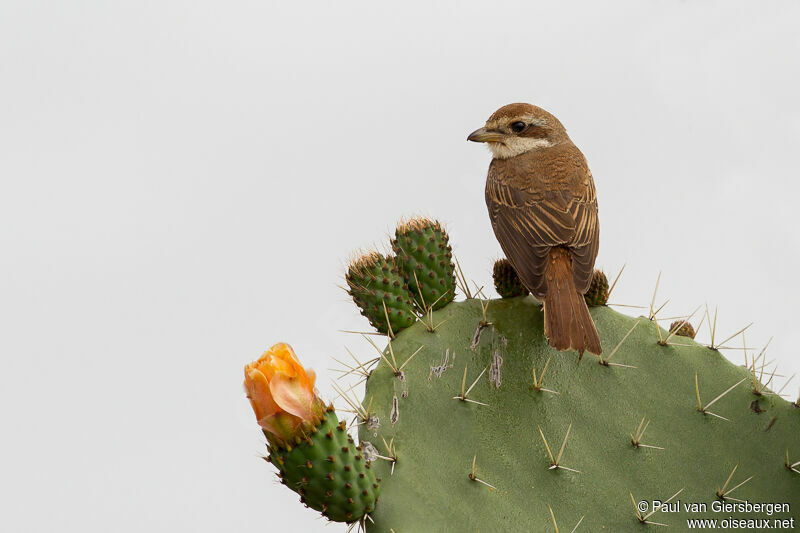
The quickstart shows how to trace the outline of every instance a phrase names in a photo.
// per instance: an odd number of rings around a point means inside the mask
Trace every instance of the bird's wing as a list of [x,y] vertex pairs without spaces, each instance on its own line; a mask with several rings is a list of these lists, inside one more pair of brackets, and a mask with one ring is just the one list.
[[575,232],[568,246],[571,253],[574,281],[579,292],[584,293],[588,290],[591,282],[592,274],[599,247],[599,231],[598,212],[595,187],[591,173],[587,167],[586,172],[588,179],[580,193],[573,196],[569,209],[575,224]]
[[550,249],[555,246],[565,246],[570,250],[573,260],[573,272],[576,286],[581,293],[587,291],[598,247],[598,232],[596,194],[589,174],[589,187],[566,187],[556,191],[527,189],[521,190],[502,182],[490,173],[486,189],[486,199],[494,231],[506,255],[514,266],[523,283],[540,299],[546,294],[546,282],[544,278],[545,260]]

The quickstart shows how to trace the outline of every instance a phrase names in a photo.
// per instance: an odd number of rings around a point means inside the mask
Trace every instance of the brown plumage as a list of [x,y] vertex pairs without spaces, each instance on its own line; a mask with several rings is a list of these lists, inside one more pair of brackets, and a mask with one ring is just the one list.
[[486,200],[493,229],[503,250],[525,286],[544,303],[545,333],[551,345],[560,350],[575,349],[582,355],[585,350],[601,354],[600,340],[582,295],[588,290],[598,249],[599,233],[595,185],[585,157],[569,138],[563,125],[547,111],[529,104],[511,104],[501,108],[490,117],[485,126],[469,135],[469,140],[487,143],[494,155],[490,165],[486,185]]

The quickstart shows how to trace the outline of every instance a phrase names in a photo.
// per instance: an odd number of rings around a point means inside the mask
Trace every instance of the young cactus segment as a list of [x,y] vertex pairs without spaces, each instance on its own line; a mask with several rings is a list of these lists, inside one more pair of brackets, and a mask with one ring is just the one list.
[[674,333],[675,335],[687,337],[694,339],[696,335],[696,333],[692,325],[687,321],[678,320],[673,322],[670,326],[670,333]]
[[333,408],[329,408],[322,420],[303,440],[298,437],[299,444],[283,448],[271,448],[267,459],[278,468],[281,482],[296,492],[301,496],[301,502],[318,511],[331,520],[338,522],[353,522],[372,512],[379,497],[380,487],[369,462],[365,458],[361,445],[356,446],[352,438],[346,432],[344,423],[339,423]]
[[301,495],[301,501],[333,521],[354,522],[374,510],[379,494],[379,484],[362,450],[346,432],[345,424],[339,422],[332,407],[326,408],[314,389],[315,376],[313,371],[304,369],[289,345],[281,343],[275,345],[257,360],[245,367],[245,391],[268,443],[269,454],[265,459],[276,466],[282,483]]
[[496,261],[493,267],[493,278],[496,291],[503,298],[510,298],[528,295],[529,291],[522,283],[512,265],[507,259],[503,258]]
[[449,244],[449,237],[439,222],[423,218],[415,218],[398,226],[391,244],[397,258],[398,265],[413,295],[416,306],[422,313],[442,308],[454,299],[456,282],[455,277],[455,267],[452,261],[452,250]]
[[609,297],[609,284],[606,276],[601,270],[593,270],[592,277],[589,289],[584,295],[585,301],[589,307],[604,306],[606,305]]
[[388,334],[390,331],[395,334],[413,324],[416,319],[413,304],[413,297],[397,265],[396,258],[392,256],[385,256],[377,252],[368,252],[351,263],[346,274],[346,279],[349,294],[373,327],[381,333]]

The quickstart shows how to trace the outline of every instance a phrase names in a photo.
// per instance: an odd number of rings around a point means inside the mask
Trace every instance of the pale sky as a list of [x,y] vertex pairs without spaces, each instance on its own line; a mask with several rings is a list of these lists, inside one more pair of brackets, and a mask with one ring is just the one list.
[[[383,243],[399,217],[423,212],[446,223],[465,274],[480,285],[491,285],[490,266],[499,253],[482,198],[489,151],[464,139],[499,106],[519,100],[537,104],[557,115],[588,159],[598,190],[602,239],[597,264],[613,275],[625,262],[628,266],[612,298],[617,303],[648,305],[659,270],[663,274],[658,300],[671,299],[665,314],[687,314],[699,305],[719,306],[718,330],[723,337],[753,321],[746,342],[758,348],[774,335],[768,354],[784,377],[800,371],[797,342],[799,240],[797,231],[800,50],[797,2],[669,1],[591,2],[329,2],[87,1],[57,2],[5,0],[0,7],[0,332],[0,412],[4,427],[0,451],[0,530],[21,532],[262,531],[345,531],[343,526],[327,526],[276,481],[272,469],[258,458],[264,443],[241,388],[242,366],[278,340],[292,343],[305,365],[316,368],[321,396],[333,399],[331,357],[343,358],[345,345],[364,358],[371,349],[362,339],[338,331],[369,327],[340,288],[345,262],[357,248]],[[798,396],[798,378],[785,391]],[[741,365],[741,350],[726,354]]]

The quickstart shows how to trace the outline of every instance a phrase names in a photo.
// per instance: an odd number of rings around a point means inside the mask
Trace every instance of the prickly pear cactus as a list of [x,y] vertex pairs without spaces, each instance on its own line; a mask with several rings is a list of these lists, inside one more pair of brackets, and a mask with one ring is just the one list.
[[510,298],[528,295],[529,291],[522,283],[510,262],[505,258],[495,261],[493,268],[493,279],[495,288],[498,294],[503,298]]
[[[448,238],[438,223],[419,220],[401,225],[392,244],[402,268],[392,268],[390,259],[375,253],[355,262],[346,274],[352,297],[375,327],[388,334],[385,349],[367,337],[380,356],[345,370],[344,375],[360,374],[367,381],[363,400],[339,389],[355,416],[360,444],[356,446],[330,410],[324,413],[314,389],[314,373],[303,369],[290,347],[280,343],[245,368],[245,387],[282,481],[327,517],[378,533],[479,531],[483,532],[536,531],[592,531],[627,532],[661,524],[686,531],[689,519],[737,519],[738,529],[754,528],[752,520],[794,520],[800,511],[800,408],[769,389],[772,378],[764,380],[764,355],[745,357],[746,366],[734,366],[714,347],[697,343],[686,319],[671,325],[669,333],[659,326],[653,308],[648,317],[630,317],[605,306],[609,291],[606,277],[596,271],[587,300],[602,342],[603,357],[581,361],[574,352],[556,352],[544,338],[541,304],[532,296],[491,300],[450,301],[456,284]],[[425,301],[416,321],[392,322],[397,313],[376,313],[377,308],[412,313],[406,287],[411,287],[415,301]],[[769,512],[744,508],[714,511],[715,506],[741,504],[780,504]],[[671,503],[668,513],[651,509],[655,500]]]
[[[444,325],[432,334],[419,323],[407,329],[391,342],[391,351],[399,364],[418,350],[399,379],[386,362],[381,361],[367,379],[364,403],[382,423],[377,431],[360,426],[359,438],[373,443],[386,458],[372,465],[382,480],[382,497],[366,528],[371,532],[555,531],[548,505],[561,528],[568,531],[584,516],[578,531],[639,532],[640,522],[663,523],[683,531],[688,518],[726,518],[732,513],[656,513],[638,512],[631,500],[666,500],[679,491],[675,501],[711,504],[714,500],[789,503],[795,517],[800,509],[800,475],[789,466],[800,459],[800,410],[776,395],[754,394],[751,371],[731,363],[717,351],[683,337],[659,344],[670,335],[645,317],[633,318],[600,306],[590,310],[609,360],[579,360],[575,353],[554,351],[543,336],[543,315],[535,298],[488,301],[471,300],[452,303],[434,315]],[[736,513],[735,518],[766,517],[764,513]],[[483,328],[475,345],[476,330],[484,320],[492,325]],[[779,513],[770,518],[790,518],[793,514]],[[749,408],[757,399],[761,413]]]

